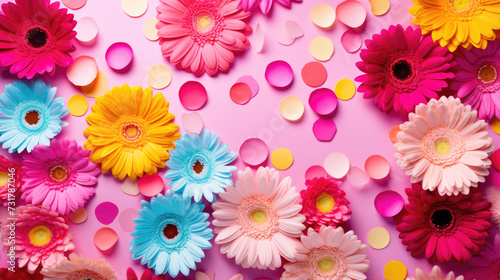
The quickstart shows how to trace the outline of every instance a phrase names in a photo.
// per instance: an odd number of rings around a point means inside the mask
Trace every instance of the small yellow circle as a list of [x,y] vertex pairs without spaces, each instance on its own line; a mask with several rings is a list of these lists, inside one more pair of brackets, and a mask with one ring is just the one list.
[[301,120],[304,114],[305,108],[303,103],[300,98],[299,98],[295,96],[289,96],[287,97],[286,97],[280,102],[279,107],[280,114],[286,119],[289,121],[296,122]]
[[267,220],[267,216],[265,212],[259,209],[254,211],[251,214],[252,219],[256,222],[259,223],[263,223]]
[[368,242],[372,248],[377,249],[382,249],[387,247],[390,241],[390,235],[388,231],[385,228],[381,227],[377,227],[372,229],[369,233],[368,238]]
[[407,273],[407,269],[403,263],[399,261],[394,260],[389,262],[385,265],[384,272],[384,276],[386,280],[404,280],[406,277]]
[[496,134],[500,135],[500,119],[499,121],[496,117],[491,121],[491,125],[493,130]]
[[450,145],[448,141],[437,141],[435,146],[435,150],[440,154],[444,155],[448,153],[450,149]]
[[333,196],[329,195],[330,194],[323,193],[316,198],[316,206],[319,211],[323,213],[327,213],[333,210],[333,209],[335,205],[336,204],[334,199]]
[[76,94],[71,97],[68,101],[68,108],[71,114],[75,116],[82,116],[87,112],[88,108],[88,102],[84,95]]
[[172,80],[172,76],[171,72],[166,66],[161,64],[158,64],[153,66],[148,70],[147,75],[147,80],[151,87],[155,89],[162,89],[166,87],[170,84]]
[[330,258],[323,258],[318,261],[318,268],[323,271],[330,271],[333,269],[334,265],[334,261]]
[[9,178],[8,173],[0,171],[0,186],[6,186],[8,184],[8,180]]
[[51,231],[45,226],[41,225],[33,227],[28,234],[31,245],[32,244],[39,247],[43,246],[49,243],[51,239],[52,235]]
[[470,0],[452,0],[452,4],[454,8],[458,11],[463,11],[467,9],[470,3]]
[[332,56],[334,52],[334,46],[331,40],[325,37],[321,36],[314,38],[311,42],[309,48],[312,55],[316,60],[321,61],[328,61]]
[[274,151],[271,155],[271,161],[274,167],[280,170],[285,170],[289,168],[292,165],[293,161],[293,156],[292,154],[288,149],[284,148],[279,148]]
[[356,87],[353,81],[345,78],[338,81],[335,87],[335,93],[338,98],[345,101],[350,99],[355,95]]
[[157,31],[156,25],[159,21],[158,19],[154,18],[149,18],[143,25],[143,32],[146,38],[151,41],[155,41],[159,39],[159,36],[157,35],[158,29]]
[[336,14],[334,8],[329,5],[325,4],[317,4],[311,11],[309,16],[313,23],[318,26],[322,28],[330,28],[334,23],[336,18]]
[[97,97],[104,95],[108,90],[108,80],[106,76],[103,72],[99,71],[98,72],[97,77],[95,78],[93,82],[88,85],[84,86],[81,87],[83,93],[88,97],[94,98]]

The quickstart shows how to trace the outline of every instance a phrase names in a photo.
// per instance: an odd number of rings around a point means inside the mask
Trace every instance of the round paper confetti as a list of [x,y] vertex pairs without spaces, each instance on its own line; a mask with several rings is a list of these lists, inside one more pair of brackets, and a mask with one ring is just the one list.
[[336,18],[335,10],[330,6],[326,4],[318,4],[311,10],[310,14],[310,18],[314,24],[322,28],[327,28],[331,27],[334,23]]
[[389,233],[385,228],[381,227],[377,227],[372,229],[369,233],[368,238],[368,242],[371,247],[375,249],[382,249],[387,247],[390,241],[390,237]]
[[68,67],[66,73],[68,80],[72,83],[77,86],[85,86],[90,84],[96,78],[98,71],[97,65],[95,59],[89,56],[80,56],[73,61],[75,62]]
[[340,179],[344,177],[348,172],[350,167],[350,164],[348,159],[344,154],[337,152],[335,152],[330,154],[325,158],[323,166],[329,175],[336,179]]
[[274,167],[280,170],[285,170],[289,168],[292,165],[293,161],[293,156],[291,152],[288,149],[284,148],[277,148],[271,155],[271,161]]
[[71,97],[68,101],[68,105],[67,106],[69,110],[70,113],[75,116],[81,116],[85,114],[87,112],[88,108],[88,101],[83,95],[77,94]]
[[295,38],[290,35],[287,30],[285,24],[283,24],[278,27],[278,28],[275,35],[276,36],[276,40],[281,44],[287,46],[291,45],[295,40]]
[[397,142],[398,142],[397,134],[401,131],[401,130],[399,125],[395,125],[390,129],[389,133],[389,137],[390,139],[393,144]]
[[404,206],[404,200],[400,194],[391,190],[387,190],[389,191],[384,191],[378,194],[375,199],[375,207],[379,214],[385,217],[392,217],[400,213]]
[[331,115],[337,108],[338,100],[334,92],[327,88],[322,88],[314,90],[310,95],[309,98],[309,104],[312,110],[316,113],[323,116]]
[[389,174],[390,170],[390,165],[388,161],[383,157],[379,155],[371,155],[365,162],[365,169],[368,175],[372,178],[378,180],[385,178]]
[[89,85],[83,86],[81,88],[83,93],[88,97],[95,98],[103,95],[107,92],[108,88],[108,80],[106,76],[103,72],[99,71],[95,79]]
[[207,92],[204,86],[200,83],[196,81],[188,81],[181,86],[179,90],[179,98],[182,105],[188,110],[194,111],[202,108],[206,104],[207,100]]
[[293,79],[293,71],[291,67],[288,63],[284,61],[278,60],[279,61],[274,61],[269,64],[266,68],[265,77],[268,83],[273,86],[279,88],[284,88],[288,86],[292,83]]
[[143,31],[144,35],[147,39],[151,41],[155,41],[159,39],[159,37],[157,33],[158,29],[157,31],[156,24],[160,21],[156,18],[151,18],[147,20],[146,20],[144,24],[143,25]]
[[495,117],[491,122],[492,129],[493,129],[496,134],[500,135],[500,120],[499,120]]
[[292,20],[289,20],[285,22],[286,31],[291,37],[295,39],[303,36],[304,34],[304,32],[300,25],[296,22]]
[[143,15],[146,11],[148,7],[148,0],[122,0],[121,3],[122,4],[122,8],[127,15],[131,17],[138,17]]
[[389,11],[390,7],[390,1],[388,0],[370,0],[370,1],[372,8],[372,13],[376,16],[381,16],[385,14]]
[[500,171],[500,149],[498,149],[494,151],[490,157],[493,166],[496,170]]
[[328,61],[332,56],[334,52],[334,46],[330,39],[327,38],[322,36],[321,36],[314,38],[311,42],[309,48],[311,53],[314,58],[320,61]]
[[193,133],[200,134],[203,129],[204,125],[203,121],[199,113],[197,112],[192,112],[188,113],[183,113],[182,118],[181,116],[182,123],[184,130],[190,133]]
[[86,4],[87,0],[62,0],[62,3],[67,7],[70,9],[74,10],[82,8],[85,4]]
[[350,185],[354,187],[362,187],[369,183],[370,177],[360,168],[355,166],[351,166],[347,174],[347,179]]
[[120,71],[124,70],[129,66],[133,59],[133,51],[130,45],[124,42],[116,42],[110,46],[107,50],[105,54],[105,58],[108,66],[115,70]]
[[259,85],[257,81],[251,76],[250,75],[246,75],[239,78],[236,82],[237,83],[244,83],[248,85],[250,87],[251,91],[251,98],[253,98],[258,94],[259,90]]
[[328,175],[325,169],[321,166],[317,165],[313,165],[306,170],[305,174],[305,178],[307,179],[311,179],[319,177],[323,177],[327,179]]
[[93,18],[89,17],[83,17],[77,21],[77,24],[74,29],[77,33],[76,38],[78,41],[84,45],[91,45],[95,43],[98,33],[98,26],[96,22]]
[[337,130],[337,128],[335,122],[331,119],[327,119],[319,118],[313,125],[313,132],[317,140],[322,141],[331,141],[335,135]]
[[80,224],[86,221],[88,216],[88,214],[86,208],[82,207],[79,207],[76,212],[71,213],[70,220],[71,221],[76,224]]
[[161,192],[164,188],[164,183],[162,178],[157,174],[154,174],[150,175],[145,175],[141,177],[138,181],[138,186],[139,190],[144,196],[151,197],[155,196]]
[[269,152],[267,146],[264,141],[258,138],[251,138],[246,140],[242,143],[240,147],[239,152],[240,159],[244,162],[249,165],[256,166],[262,164],[268,157]]
[[147,75],[147,80],[150,86],[155,89],[162,89],[166,87],[171,83],[172,77],[171,72],[166,66],[161,64],[158,64],[153,66],[148,70]]
[[351,30],[347,30],[342,36],[341,39],[341,43],[346,51],[350,53],[354,53],[358,51],[361,48],[362,44],[362,40],[360,35],[356,32]]
[[124,181],[121,186],[121,190],[126,194],[133,196],[135,196],[139,194],[140,192],[138,188],[138,184],[137,180],[133,180],[127,177]]
[[337,83],[334,91],[338,98],[345,101],[351,99],[355,94],[356,89],[355,85],[353,81],[349,79],[342,79],[337,82]]
[[407,270],[405,266],[402,262],[394,260],[387,263],[384,268],[384,276],[386,280],[403,280],[405,279],[407,274]]
[[244,105],[245,104],[250,100],[251,96],[251,89],[247,84],[243,83],[236,83],[231,87],[230,92],[230,97],[233,102],[240,105]]
[[282,116],[286,119],[293,122],[298,121],[301,119],[304,113],[304,106],[302,102],[298,97],[292,96],[288,96],[281,101],[279,106],[279,110]]
[[131,208],[127,208],[120,213],[119,218],[119,224],[121,228],[124,232],[131,232],[134,230],[135,224],[132,219],[139,217],[139,214],[137,209]]
[[365,22],[367,14],[365,9],[363,5],[359,2],[355,0],[348,0],[342,2],[337,6],[336,11],[337,17],[340,21],[346,25],[351,28],[359,28],[363,26]]
[[327,73],[326,69],[321,62],[309,62],[309,63],[305,64],[301,72],[302,78],[305,84],[312,87],[319,87],[319,86],[323,85],[327,78]]
[[98,221],[105,225],[108,225],[112,223],[116,217],[119,211],[118,207],[113,203],[108,201],[106,202],[100,203],[95,209],[95,214]]
[[118,236],[116,232],[111,228],[107,227],[102,227],[95,233],[94,238],[94,243],[97,248],[102,251],[107,251],[114,247],[118,240]]

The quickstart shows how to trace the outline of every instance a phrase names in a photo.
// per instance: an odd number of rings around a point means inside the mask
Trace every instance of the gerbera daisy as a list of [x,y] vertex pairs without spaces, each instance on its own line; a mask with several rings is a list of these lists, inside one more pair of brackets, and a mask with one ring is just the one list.
[[136,224],[135,229],[131,234],[134,238],[130,243],[131,247],[129,251],[134,260],[141,259],[141,264],[147,264],[148,268],[154,269],[157,275],[169,273],[174,279],[180,272],[187,276],[191,270],[196,270],[196,263],[206,256],[202,250],[212,248],[210,241],[214,236],[207,220],[209,214],[202,212],[205,206],[200,203],[191,204],[191,199],[175,195],[169,190],[164,197],[162,194],[152,198],[151,202],[141,201],[142,210],[138,210],[140,217],[133,219]]
[[442,97],[438,100],[432,99],[428,105],[421,104],[416,107],[416,113],[410,113],[409,120],[400,126],[401,130],[397,135],[398,141],[394,145],[397,151],[395,155],[397,159],[397,164],[405,170],[407,175],[411,175],[411,183],[422,182],[423,189],[432,191],[437,189],[440,195],[449,195],[461,193],[468,194],[471,187],[477,187],[479,182],[484,182],[491,164],[489,156],[494,149],[491,139],[486,131],[488,125],[482,120],[476,121],[477,111],[471,111],[470,105],[464,106],[459,99],[451,97]]
[[500,231],[500,188],[492,185],[486,188],[485,189],[485,194],[486,194],[485,198],[492,203],[490,210],[492,213],[492,221],[496,228]]
[[331,178],[319,177],[321,178],[314,178],[306,181],[307,188],[300,192],[302,200],[302,213],[306,218],[306,223],[311,226],[316,230],[319,230],[322,225],[327,225],[335,227],[340,224],[350,219],[351,213],[349,206],[350,203],[345,196],[346,195],[345,191],[340,189],[341,182]]
[[222,192],[227,185],[232,185],[233,183],[231,171],[236,170],[236,166],[228,165],[237,157],[237,153],[233,152],[228,152],[229,148],[228,144],[220,145],[220,137],[215,133],[204,129],[200,135],[196,134],[192,136],[186,133],[180,139],[175,141],[175,149],[170,152],[172,158],[165,164],[170,168],[165,175],[166,178],[171,180],[170,184],[174,192],[182,194],[184,198],[189,197],[193,197],[196,202],[200,201],[203,195],[210,203],[216,200],[215,194]]
[[[52,266],[61,261],[64,257],[64,252],[74,249],[74,245],[71,241],[73,235],[69,230],[68,222],[65,217],[47,208],[31,205],[17,207],[17,219],[15,223],[15,234],[14,238],[16,255],[19,267],[27,267],[28,272],[32,274],[41,263],[43,268]],[[13,245],[9,239],[12,238],[10,232],[10,221],[6,220],[1,226],[2,240],[5,249],[9,248]]]
[[311,228],[308,229],[307,235],[301,236],[301,244],[298,249],[299,252],[292,262],[284,265],[285,270],[280,280],[311,279],[349,280],[366,279],[364,272],[368,271],[370,261],[366,259],[367,245],[361,243],[357,238],[352,231],[345,233],[341,227],[335,228],[322,225],[318,233]]
[[487,48],[484,50],[473,48],[468,52],[462,48],[460,49],[462,56],[455,56],[458,66],[455,78],[450,85],[450,89],[458,91],[456,96],[460,98],[465,105],[471,105],[472,109],[477,110],[479,119],[492,120],[495,116],[500,119],[500,79],[498,79],[498,74],[500,70],[500,44],[498,39],[489,43]]
[[79,207],[83,207],[86,202],[95,192],[94,186],[97,184],[97,177],[100,173],[99,166],[89,160],[90,151],[84,150],[73,140],[64,139],[64,140],[52,139],[50,147],[42,146],[36,146],[32,151],[32,153],[23,157],[23,168],[25,175],[23,178],[24,184],[22,188],[22,199],[29,203],[36,205],[41,204],[49,208],[53,211],[65,215],[76,211]]
[[365,41],[366,49],[361,50],[360,55],[362,61],[357,62],[356,66],[365,74],[358,76],[355,80],[362,83],[358,88],[358,92],[363,92],[365,99],[375,98],[375,102],[383,112],[389,113],[393,111],[405,115],[414,110],[415,106],[421,103],[426,103],[431,98],[438,98],[437,92],[448,86],[446,79],[451,79],[455,75],[450,71],[453,56],[446,49],[435,44],[429,36],[422,37],[420,29],[414,29],[410,26],[405,29],[400,25],[381,30],[381,34],[376,34],[371,39]]
[[43,280],[44,276],[40,274],[40,268],[36,270],[33,274],[28,273],[26,267],[22,268],[15,266],[13,271],[11,271],[7,268],[0,268],[0,279],[5,280]]
[[[166,280],[165,275],[160,275],[153,278],[153,275],[150,269],[146,269],[140,278],[140,280]],[[139,279],[135,271],[130,267],[127,270],[127,280],[139,280]]]
[[486,245],[478,256],[474,256],[470,262],[472,268],[464,275],[469,279],[475,279],[500,280],[500,249],[498,245],[494,247],[490,244]]
[[473,46],[480,48],[485,49],[489,40],[495,40],[496,36],[495,31],[500,29],[500,14],[499,5],[496,0],[441,0],[437,1],[419,0],[411,0],[416,4],[409,9],[411,14],[415,16],[413,23],[420,26],[423,34],[432,33],[432,38],[442,46],[448,48],[452,53],[460,46],[467,49]]
[[64,279],[69,280],[93,279],[100,280],[116,280],[115,273],[109,264],[104,259],[98,260],[96,263],[93,259],[85,260],[82,256],[78,257],[75,253],[71,253],[68,260],[65,258],[60,262],[53,266],[44,268],[41,272],[45,277],[44,280],[60,280]]
[[252,15],[238,8],[239,0],[161,0],[162,4],[157,7],[159,22],[156,26],[160,37],[160,44],[163,55],[169,59],[171,63],[182,69],[189,71],[200,77],[205,71],[211,76],[215,75],[218,71],[227,72],[234,59],[234,53],[243,51],[250,44],[246,37],[252,30],[250,26],[243,21]]
[[[462,276],[455,277],[455,275],[453,271],[449,272],[445,277],[442,271],[438,266],[434,266],[428,276],[421,268],[417,268],[415,273],[415,277],[411,277],[406,279],[409,280],[464,280],[464,277]],[[484,278],[479,278],[482,279]]]
[[302,206],[296,202],[299,196],[295,188],[291,186],[291,178],[287,177],[280,181],[278,172],[274,169],[260,167],[254,177],[250,167],[243,171],[238,171],[238,180],[235,186],[227,186],[226,191],[219,194],[220,199],[212,205],[216,237],[215,243],[222,245],[220,250],[230,258],[235,258],[236,264],[241,265],[245,268],[251,267],[263,269],[269,268],[274,269],[281,266],[281,255],[289,260],[295,257],[299,243],[297,239],[305,228],[303,224],[305,218],[300,212]]
[[2,4],[2,10],[3,14],[0,13],[0,66],[5,67],[10,67],[10,74],[17,74],[18,78],[26,77],[28,79],[33,78],[37,73],[41,74],[47,72],[52,75],[54,73],[56,64],[60,66],[65,67],[73,63],[73,59],[69,53],[75,51],[76,49],[72,41],[76,34],[73,28],[77,25],[73,15],[67,13],[67,9],[59,9],[60,3],[55,0],[51,5],[49,0],[16,0],[15,3],[11,2]]
[[[271,9],[272,6],[274,1],[272,0],[241,0],[241,1],[238,7],[242,7],[245,12],[250,12],[256,8],[259,7],[263,14],[268,14]],[[276,3],[277,2],[288,8],[292,7],[291,6],[291,2],[302,2],[302,0],[276,0]]]
[[86,119],[90,126],[84,130],[84,135],[88,138],[84,145],[85,150],[94,150],[89,159],[96,163],[100,163],[103,174],[111,169],[113,176],[123,179],[128,175],[132,180],[145,174],[150,175],[156,173],[158,168],[165,168],[165,162],[170,156],[168,151],[174,148],[173,142],[181,136],[177,132],[179,128],[176,124],[171,123],[175,116],[168,112],[169,102],[164,99],[163,93],[157,93],[153,98],[151,87],[143,90],[141,86],[131,87],[125,84],[121,87],[115,86],[103,96],[96,98],[96,105],[91,106],[92,112]]
[[15,206],[15,201],[15,199],[20,190],[22,185],[22,181],[21,179],[23,176],[22,166],[9,160],[7,157],[0,155],[0,200],[4,206],[8,206],[10,201],[14,203],[10,203],[10,206]]
[[460,194],[453,196],[440,196],[437,191],[430,191],[422,190],[421,184],[413,184],[411,188],[406,188],[409,204],[404,205],[407,212],[397,226],[402,243],[408,246],[407,250],[415,257],[425,254],[431,264],[437,261],[443,264],[453,259],[457,263],[469,262],[471,256],[479,253],[488,235],[487,231],[492,226],[490,222],[491,214],[489,210],[491,203],[486,201],[482,201],[482,194],[473,188],[468,195]]
[[70,111],[64,108],[64,98],[54,98],[57,88],[53,88],[40,80],[25,83],[19,81],[8,84],[4,87],[5,92],[0,95],[0,102],[4,106],[0,106],[0,126],[0,141],[4,149],[8,148],[10,153],[16,152],[20,153],[26,149],[28,153],[33,149],[35,145],[42,145],[49,146],[51,138],[55,137],[67,123],[60,120]]

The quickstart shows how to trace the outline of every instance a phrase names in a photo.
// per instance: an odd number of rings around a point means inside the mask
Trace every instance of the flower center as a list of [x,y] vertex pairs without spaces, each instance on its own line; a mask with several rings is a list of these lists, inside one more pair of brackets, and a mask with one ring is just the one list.
[[128,124],[123,127],[123,135],[126,139],[130,141],[134,141],[138,139],[141,135],[141,130],[138,124],[132,123]]
[[330,258],[323,258],[318,261],[318,268],[323,271],[328,272],[326,271],[331,271],[334,267],[334,260]]
[[176,225],[172,224],[167,224],[163,230],[163,232],[164,236],[168,239],[173,239],[179,235],[178,227]]
[[421,144],[426,158],[427,160],[436,165],[443,167],[449,167],[460,163],[461,158],[465,152],[465,142],[459,132],[453,129],[441,126],[440,127],[434,128],[428,131],[424,136]]
[[68,173],[67,169],[63,166],[58,165],[51,168],[50,173],[50,177],[55,181],[59,182],[64,181],[67,177]]
[[259,209],[256,209],[258,210],[254,210],[251,214],[251,218],[252,216],[253,221],[260,224],[265,222],[267,220],[267,216],[265,212],[263,210]]
[[199,45],[203,47],[206,44],[213,44],[218,41],[221,33],[225,28],[224,21],[224,17],[220,12],[215,0],[197,0],[192,4],[184,14],[183,19],[184,23],[182,27],[187,29],[189,36]]
[[102,275],[98,273],[87,269],[82,269],[84,270],[79,270],[71,273],[66,279],[69,280],[103,280],[107,279]]
[[52,234],[50,230],[45,226],[41,225],[33,227],[28,234],[31,245],[32,244],[39,247],[43,246],[47,244],[51,241]]
[[469,0],[451,0],[450,3],[455,10],[459,12],[462,12],[466,10],[469,6],[471,1]]
[[275,208],[268,199],[262,196],[255,196],[243,200],[238,209],[237,217],[238,223],[245,234],[256,239],[267,239],[272,237],[278,230],[279,218]]
[[400,60],[398,61],[392,65],[392,73],[395,78],[401,81],[404,81],[412,77],[413,73],[412,66],[408,61],[404,60]]
[[439,154],[444,155],[448,153],[450,149],[450,143],[448,141],[444,140],[439,140],[441,141],[437,141],[435,147],[436,150]]
[[478,79],[482,81],[484,83],[490,83],[495,81],[497,77],[497,72],[495,67],[491,65],[484,65],[479,69],[478,74]]
[[201,163],[200,160],[196,160],[196,161],[193,165],[192,167],[194,172],[196,172],[198,174],[202,173],[203,170],[205,165],[202,161]]
[[326,213],[331,212],[336,204],[334,199],[333,196],[329,195],[330,194],[323,193],[316,198],[316,206],[319,211],[323,213]]
[[8,180],[9,178],[8,173],[0,171],[0,186],[6,186],[8,184]]
[[200,33],[203,34],[210,32],[214,26],[213,19],[210,15],[206,14],[199,16],[197,20],[193,21],[194,29]]
[[32,111],[27,112],[24,118],[26,122],[30,125],[34,125],[38,124],[38,123],[40,119],[40,114],[36,110],[32,110]]
[[26,40],[29,46],[33,47],[34,48],[39,48],[43,47],[47,44],[48,40],[48,35],[46,31],[40,28],[36,27],[27,31],[26,36]]
[[434,226],[438,229],[445,229],[451,226],[454,220],[454,218],[452,212],[448,209],[438,209],[433,212],[431,216],[431,221]]

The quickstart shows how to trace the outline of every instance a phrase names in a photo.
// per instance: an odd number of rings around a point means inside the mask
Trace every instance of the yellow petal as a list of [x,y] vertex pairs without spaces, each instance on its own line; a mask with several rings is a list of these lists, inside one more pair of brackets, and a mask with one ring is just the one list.
[[443,33],[443,37],[445,40],[449,40],[454,36],[456,31],[457,31],[457,23],[453,21],[447,21],[444,25]]

